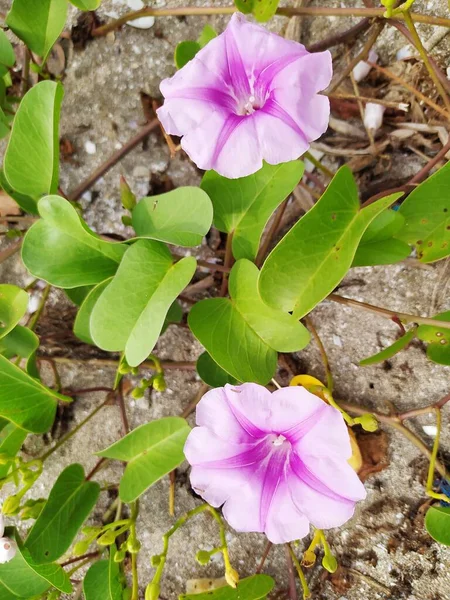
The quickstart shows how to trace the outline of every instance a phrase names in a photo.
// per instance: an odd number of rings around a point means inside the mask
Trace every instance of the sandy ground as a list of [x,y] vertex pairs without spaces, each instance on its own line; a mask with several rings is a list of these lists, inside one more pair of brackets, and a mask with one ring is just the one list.
[[[433,542],[426,534],[419,508],[425,501],[426,460],[411,443],[387,428],[387,467],[367,479],[367,499],[359,505],[354,518],[343,529],[330,532],[330,541],[341,565],[349,570],[330,579],[318,567],[308,575],[315,598],[325,600],[374,600],[388,597],[398,600],[441,600],[450,597],[450,551]],[[133,135],[143,121],[139,95],[141,91],[157,97],[159,80],[174,73],[173,49],[183,39],[195,39],[206,21],[220,30],[226,21],[221,17],[188,19],[163,18],[147,31],[127,26],[121,31],[90,43],[80,52],[70,47],[64,85],[66,94],[62,114],[62,135],[74,145],[74,155],[61,165],[61,184],[64,191],[72,189]],[[335,380],[336,397],[386,412],[392,402],[398,409],[416,408],[437,400],[450,390],[450,369],[428,362],[423,348],[418,342],[386,364],[363,368],[357,362],[392,342],[397,334],[395,325],[373,315],[324,302],[311,314],[328,352]],[[123,173],[137,194],[149,193],[151,175],[169,176],[176,186],[199,183],[200,175],[183,154],[170,161],[168,149],[158,133],[151,135],[146,146],[137,148],[86,194],[81,200],[87,222],[98,232],[129,235],[119,219],[122,213],[118,188],[119,175]],[[446,286],[448,271],[446,262],[421,269],[405,265],[352,269],[343,283],[342,293],[355,298],[405,312],[427,315],[450,308]],[[200,516],[173,538],[162,586],[162,598],[173,599],[184,590],[186,580],[195,577],[214,577],[222,575],[220,560],[202,568],[193,559],[198,548],[212,548],[218,540],[215,526],[206,516]],[[117,408],[109,405],[72,440],[53,455],[32,493],[35,498],[47,493],[63,467],[77,460],[88,470],[97,462],[93,454],[122,436],[122,424]],[[161,534],[173,524],[168,514],[168,479],[159,482],[142,497],[138,531],[143,546],[139,556],[140,579],[143,588],[153,575],[149,557],[161,550]],[[171,371],[167,373],[168,390],[138,401],[126,400],[131,427],[162,416],[177,414],[192,400],[201,384],[194,372]],[[242,576],[254,573],[267,543],[261,534],[239,535],[230,530],[228,536],[232,561]],[[113,384],[114,367],[97,367],[85,360],[59,366],[63,387],[79,388]],[[186,329],[170,327],[159,342],[155,353],[165,360],[195,360],[202,350]],[[46,334],[46,328],[69,326],[75,312],[62,292],[54,290],[39,333]],[[198,504],[189,487],[187,465],[179,469],[176,491],[176,515],[180,515]],[[298,371],[324,377],[318,349],[314,343],[294,357]],[[327,31],[348,27],[348,20],[322,19],[314,22],[305,19],[302,39],[308,43]],[[77,397],[72,413],[66,416],[64,426],[74,427],[103,399],[100,393]],[[277,589],[288,588],[284,548],[274,548],[264,569],[277,580]],[[30,280],[16,255],[0,266],[0,280],[21,285]],[[380,40],[378,51],[387,58],[404,43],[389,30]],[[122,467],[114,464],[100,472],[97,478],[102,484],[118,482]],[[37,456],[51,439],[29,437],[24,448],[29,456]],[[125,0],[105,1],[98,15],[121,14]],[[423,425],[432,423],[432,415],[412,423],[413,429],[430,445],[433,440],[424,433]],[[88,358],[90,352],[70,345],[64,349],[65,356]],[[99,518],[112,500],[105,492],[92,519]],[[443,449],[450,450],[447,413],[443,420]],[[412,168],[410,159],[406,157],[395,167],[408,172]],[[277,17],[270,27],[281,31],[287,21]],[[442,4],[440,0],[421,4],[431,11]],[[444,43],[436,49],[442,55],[448,47]],[[0,6],[4,11],[10,3],[2,0]],[[199,253],[208,255],[206,245]]]

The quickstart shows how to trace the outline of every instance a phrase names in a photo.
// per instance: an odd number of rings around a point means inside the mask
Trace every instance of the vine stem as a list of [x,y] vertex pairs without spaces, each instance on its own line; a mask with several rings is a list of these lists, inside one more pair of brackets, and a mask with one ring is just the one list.
[[331,394],[334,386],[333,382],[333,378],[328,357],[326,350],[322,341],[316,329],[312,320],[308,315],[304,319],[307,327],[311,333],[314,338],[319,349],[326,375],[327,387]]
[[[131,555],[132,563],[132,589],[131,600],[139,600],[139,584],[137,566],[137,553],[133,552]],[[130,505],[131,511],[130,537],[133,539],[136,539],[136,523],[139,512],[139,501],[137,500]]]
[[300,564],[290,544],[287,544],[287,548],[297,571],[299,577],[303,592],[303,596],[304,600],[305,600],[311,597],[311,594],[304,574]]
[[[127,23],[145,16],[153,16],[157,17],[168,16],[200,16],[223,15],[230,15],[238,10],[233,6],[225,7],[219,7],[207,6],[205,7],[179,7],[155,9],[156,8],[146,8],[128,13],[117,19],[105,25],[100,26],[92,31],[92,36],[96,37],[103,36]],[[322,16],[349,17],[382,18],[384,14],[384,8],[333,8],[301,6],[303,7],[278,7],[276,14],[287,17],[298,16]],[[425,15],[417,13],[410,13],[413,21],[435,25],[450,27],[450,19]],[[404,14],[398,14],[392,17],[399,20],[404,20]]]
[[359,308],[382,316],[391,320],[400,321],[406,323],[413,323],[429,325],[446,329],[450,329],[450,321],[443,321],[427,317],[423,317],[416,315],[394,311],[367,303],[348,298],[333,293],[327,296],[327,299],[346,306]]
[[[106,366],[117,367],[120,361],[119,359],[91,359],[73,358],[57,356],[52,356],[51,359],[57,363],[67,364],[80,363],[89,363],[90,367],[99,366]],[[178,362],[174,361],[161,361],[161,367],[165,370],[196,370],[196,362],[182,361]],[[145,361],[139,365],[140,367],[155,370],[154,362],[150,361]],[[39,360],[48,360],[48,357],[38,357]]]
[[51,289],[51,285],[47,284],[42,295],[39,305],[36,311],[32,317],[29,323],[28,328],[32,331],[34,331],[41,316],[50,293]]

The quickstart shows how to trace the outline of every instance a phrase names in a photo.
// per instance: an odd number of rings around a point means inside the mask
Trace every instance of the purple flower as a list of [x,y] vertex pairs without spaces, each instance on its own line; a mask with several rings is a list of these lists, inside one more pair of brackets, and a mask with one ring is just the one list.
[[261,385],[247,383],[240,386],[227,385],[210,391],[202,399],[197,408],[196,419],[199,426],[193,429],[186,442],[185,455],[192,467],[191,482],[194,490],[213,506],[223,506],[224,517],[233,528],[242,532],[264,532],[272,543],[282,543],[302,538],[308,534],[310,525],[322,529],[340,526],[352,517],[356,501],[365,499],[365,490],[357,475],[347,462],[352,454],[348,432],[341,413],[304,388],[295,386],[281,389],[271,393]]
[[181,145],[198,167],[205,170],[212,169],[229,178],[243,177],[259,170],[265,161],[271,164],[277,164],[296,159],[308,150],[310,141],[317,139],[327,128],[330,113],[328,98],[317,93],[326,88],[330,82],[332,73],[331,56],[329,52],[311,54],[301,44],[287,40],[258,25],[250,23],[239,13],[235,13],[224,33],[212,40],[188,63],[171,78],[161,81],[161,91],[165,98],[164,105],[156,112],[167,133],[182,136]]

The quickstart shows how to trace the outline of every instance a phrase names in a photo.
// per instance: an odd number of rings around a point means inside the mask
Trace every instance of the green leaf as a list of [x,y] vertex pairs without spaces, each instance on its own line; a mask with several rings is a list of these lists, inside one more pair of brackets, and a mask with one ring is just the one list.
[[15,558],[8,563],[2,564],[0,568],[0,597],[4,600],[9,600],[13,598],[29,598],[40,595],[46,591],[52,586],[65,593],[69,593],[73,590],[69,577],[59,565],[53,564],[40,565],[32,558],[28,550],[24,548],[21,541],[16,532],[13,528],[7,528],[5,534],[16,541],[18,549]]
[[33,197],[15,192],[5,177],[3,169],[0,169],[0,185],[3,190],[16,202],[23,211],[36,215],[38,214],[37,205],[37,201]]
[[7,358],[11,358],[16,356],[27,359],[26,368],[27,372],[33,377],[39,378],[39,373],[37,369],[35,357],[39,344],[39,339],[35,333],[28,328],[23,326],[17,325],[11,332],[4,337],[0,339],[0,353]]
[[180,323],[183,318],[183,311],[180,305],[177,301],[174,301],[170,307],[167,313],[163,327],[161,331],[161,336],[165,332],[170,324]]
[[65,290],[65,293],[70,300],[77,306],[81,306],[87,296],[94,287],[95,286],[83,286],[75,288],[70,288]]
[[260,22],[265,22],[274,16],[278,7],[279,0],[235,0],[235,4],[238,10],[246,14],[253,13],[254,17]]
[[190,427],[184,419],[177,417],[167,417],[146,424],[137,428],[120,440],[103,451],[96,454],[102,457],[124,461],[128,463],[120,483],[119,494],[123,502],[133,502],[152,485],[181,464],[184,459],[183,449]]
[[59,122],[60,110],[63,97],[63,86],[51,81],[42,81],[30,89],[21,101],[14,119],[11,135],[4,159],[4,174],[9,185],[18,193],[38,199],[45,194],[54,193],[58,190],[59,168]]
[[[434,327],[430,325],[420,325],[417,330],[417,337],[428,344],[427,349],[427,355],[429,359],[436,363],[446,365],[450,365],[450,329],[444,328]],[[450,310],[436,315],[432,318],[443,321],[450,321]]]
[[254,7],[255,1],[256,0],[235,0],[235,5],[237,9],[241,12],[245,14],[249,14],[252,13]]
[[417,331],[417,327],[412,327],[408,332],[398,339],[391,345],[380,352],[367,358],[362,360],[359,362],[360,366],[367,366],[371,365],[388,360],[405,348],[406,348],[415,336]]
[[430,536],[436,541],[446,546],[450,546],[450,507],[435,506],[431,506],[428,510],[425,517],[425,527]]
[[274,587],[275,583],[273,579],[266,575],[261,574],[249,577],[240,581],[235,589],[227,585],[213,591],[199,594],[191,594],[179,596],[179,600],[260,600],[264,598],[271,592]]
[[15,53],[13,47],[11,43],[7,37],[3,29],[0,29],[0,65],[9,68],[13,67],[16,61]]
[[69,548],[79,529],[90,513],[98,498],[100,491],[100,486],[94,482],[86,481],[83,467],[78,464],[72,464],[64,469],[55,483],[50,493],[48,500],[26,539],[25,546],[38,563],[49,563],[61,557]]
[[[14,458],[21,448],[28,434],[26,431],[18,427],[12,423],[7,422],[7,424],[0,431],[0,453]],[[10,462],[5,464],[0,464],[0,479],[5,478],[13,463]]]
[[176,47],[174,55],[174,61],[177,68],[180,69],[186,65],[190,60],[192,60],[201,48],[200,44],[195,41],[181,41]]
[[361,210],[356,184],[349,168],[345,166],[338,171],[321,198],[308,213],[301,218],[272,251],[266,260],[261,271],[259,282],[259,289],[263,300],[268,304],[286,311],[292,311],[296,317],[300,318],[309,312],[333,290],[350,268],[360,240],[367,227],[376,216],[394,202],[402,194],[393,194],[383,198]]
[[136,366],[146,359],[156,344],[170,306],[191,279],[195,271],[197,261],[192,257],[186,257],[174,264],[172,255],[164,244],[149,240],[139,240],[128,248],[115,277],[100,296],[93,309],[90,324],[91,336],[97,346],[107,351],[125,351],[126,360],[130,366]]
[[205,47],[208,43],[218,35],[214,28],[209,25],[210,24],[206,24],[203,29],[197,41],[201,48]]
[[353,261],[352,267],[361,266],[368,266],[386,264],[391,264],[402,260],[409,256],[411,249],[408,244],[395,238],[396,233],[404,226],[404,217],[397,211],[389,209],[380,213],[368,226],[362,237]]
[[85,600],[122,600],[122,595],[123,589],[120,580],[120,565],[113,561],[116,548],[115,544],[110,546],[110,555],[109,560],[101,560],[95,563],[91,566],[86,574],[83,584],[83,591],[85,596]]
[[212,204],[207,194],[202,190],[196,187],[182,187],[158,196],[142,198],[132,212],[132,224],[138,236],[157,240],[181,246],[190,247],[200,245],[204,237],[211,227],[213,215]]
[[3,375],[0,379],[0,416],[5,418],[22,428],[33,433],[44,433],[49,430],[53,423],[56,411],[58,399],[70,403],[70,398],[60,395],[46,387],[4,357],[0,355],[0,371]]
[[95,343],[92,339],[90,332],[90,320],[93,309],[97,301],[102,293],[113,279],[111,277],[93,288],[86,297],[77,314],[74,324],[73,330],[75,335],[82,341],[89,344],[95,345]]
[[26,267],[35,277],[46,280],[53,285],[65,288],[70,288],[100,283],[114,274],[127,248],[124,244],[104,241],[89,229],[70,202],[58,196],[48,196],[39,201],[38,208],[42,219],[32,225],[25,236],[22,249],[22,258]]
[[228,373],[240,381],[253,381],[265,385],[274,376],[277,360],[277,352],[291,352],[299,350],[306,346],[310,340],[308,331],[291,315],[268,306],[262,300],[258,291],[257,284],[259,271],[255,265],[246,259],[242,259],[236,262],[230,274],[229,288],[231,299],[219,298],[203,300],[192,307],[188,320],[192,332],[203,345],[216,363]]
[[196,366],[197,370],[200,377],[204,382],[212,387],[223,387],[228,383],[233,385],[239,382],[238,381],[221,368],[211,357],[206,351],[199,356]]
[[100,5],[102,0],[69,0],[74,6],[84,11],[93,11],[97,9]]
[[415,246],[420,260],[426,263],[442,259],[450,254],[450,201],[448,192],[450,185],[450,163],[447,164],[412,191],[402,204],[399,211],[405,219],[404,228],[395,236],[403,241]]
[[212,200],[214,211],[214,225],[221,231],[228,233],[233,233],[232,248],[235,259],[246,258],[251,260],[256,257],[261,236],[265,226],[273,212],[292,191],[301,179],[304,169],[304,164],[298,160],[274,166],[264,163],[263,167],[253,175],[236,179],[228,179],[213,171],[206,172],[200,185],[207,193]]
[[27,292],[16,286],[8,284],[0,284],[0,339],[7,334],[13,329],[26,313],[29,298]]
[[14,0],[11,8],[6,18],[6,23],[12,30],[28,47],[33,52],[39,55],[45,60],[52,47],[59,37],[65,25],[67,14],[67,0]]

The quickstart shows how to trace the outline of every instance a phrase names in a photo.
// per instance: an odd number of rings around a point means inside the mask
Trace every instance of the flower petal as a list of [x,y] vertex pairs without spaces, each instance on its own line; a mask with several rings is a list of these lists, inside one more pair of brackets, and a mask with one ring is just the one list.
[[302,460],[308,457],[326,458],[333,456],[347,460],[351,457],[352,453],[348,429],[340,412],[336,409],[323,402],[324,406],[319,419],[312,423],[308,431],[302,433],[301,437],[294,443],[294,450],[299,455]]
[[270,421],[273,407],[272,394],[263,386],[252,383],[246,383],[242,385],[234,386],[227,384],[224,389],[228,403],[235,417],[244,429],[253,437],[264,435],[272,431]]
[[310,524],[306,516],[301,512],[297,508],[293,501],[286,479],[282,479],[273,497],[268,514],[265,527],[265,532],[269,540],[273,543],[277,544],[289,542],[298,539],[302,538],[309,534]]
[[280,389],[272,393],[271,400],[271,409],[270,426],[271,430],[282,434],[289,438],[291,442],[295,442],[299,433],[298,428],[300,427],[304,434],[312,427],[315,420],[321,419],[321,413],[326,405],[322,400],[302,387],[298,386],[293,386]]
[[204,395],[197,406],[196,413],[196,422],[198,426],[206,427],[211,431],[219,438],[225,441],[231,441],[234,443],[251,443],[253,439],[239,423],[235,416],[228,402],[226,393],[224,388],[217,388],[209,391]]
[[288,65],[288,67],[279,71],[272,80],[269,88],[272,90],[283,88],[289,91],[294,87],[299,87],[303,98],[310,98],[319,92],[326,89],[331,82],[332,74],[332,58],[329,51],[317,53],[306,53],[301,56],[294,62]]
[[248,480],[252,472],[250,468],[232,469],[228,470],[225,477],[223,469],[215,469],[207,468],[200,466],[193,466],[190,476],[191,485],[195,492],[201,496],[208,503],[215,507],[221,507],[231,496],[236,495],[240,496],[242,489],[248,484]]
[[313,141],[320,137],[327,129],[329,120],[330,110],[330,106],[329,99],[322,95],[315,95],[311,97],[303,97],[299,89],[294,87],[289,90],[278,88],[272,93],[272,97],[283,111],[288,114],[308,141]]
[[253,449],[256,444],[242,444],[218,438],[212,431],[205,427],[195,427],[189,434],[185,444],[184,451],[186,458],[191,465],[199,465],[214,461],[222,461],[242,454]]

